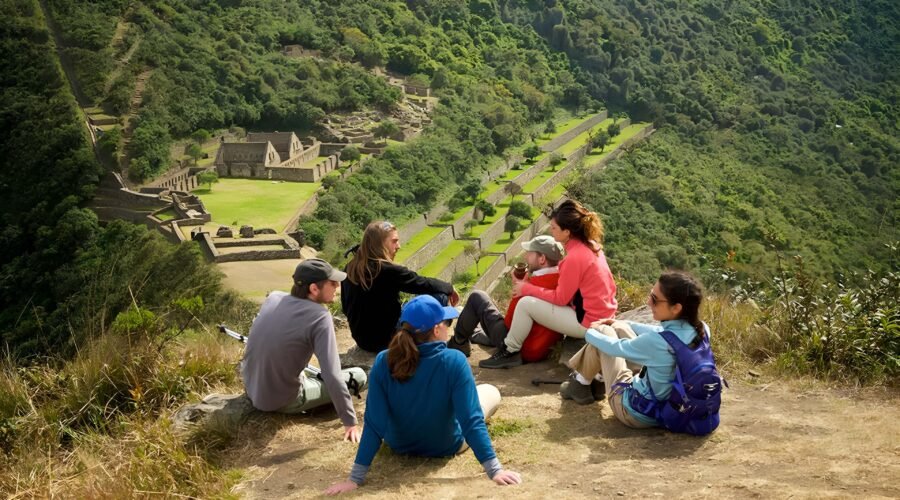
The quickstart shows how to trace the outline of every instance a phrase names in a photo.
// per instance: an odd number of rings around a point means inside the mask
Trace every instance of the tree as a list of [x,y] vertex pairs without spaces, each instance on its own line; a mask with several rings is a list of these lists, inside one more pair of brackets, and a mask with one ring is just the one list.
[[485,200],[479,200],[475,206],[476,211],[480,213],[481,216],[480,219],[483,223],[486,217],[495,215],[497,211],[495,206]]
[[563,157],[558,153],[555,152],[551,154],[549,159],[549,163],[551,167],[551,171],[555,171],[557,166],[563,161]]
[[195,166],[201,157],[202,157],[203,153],[202,149],[199,145],[195,143],[191,143],[187,149],[187,153],[192,159]]
[[350,145],[341,150],[340,159],[346,162],[351,165],[361,159],[361,153],[359,149],[355,146]]
[[385,120],[381,122],[372,130],[375,137],[388,138],[398,133],[400,130],[399,126],[391,120]]
[[609,142],[611,138],[608,132],[601,130],[591,137],[591,142],[590,149],[592,150],[599,147],[601,154]]
[[531,206],[524,202],[516,200],[511,202],[508,211],[508,215],[517,217],[523,220],[531,220]]
[[201,172],[197,175],[197,179],[199,184],[208,184],[208,190],[211,191],[213,183],[219,182],[219,176],[215,170],[209,170]]
[[551,120],[547,120],[546,125],[545,123],[544,133],[548,134],[552,134],[556,133],[557,129],[556,124]]
[[506,193],[510,195],[512,200],[514,200],[515,196],[522,192],[522,187],[518,184],[510,180],[503,188]]
[[472,204],[475,204],[479,196],[483,189],[483,187],[478,179],[471,179],[464,184],[461,189],[461,192],[470,200]]
[[536,143],[532,143],[524,150],[523,155],[528,161],[532,161],[536,157],[541,154],[541,149]]
[[474,260],[476,269],[476,275],[480,275],[479,265],[480,261],[484,255],[480,248],[477,244],[473,242],[466,245],[464,249],[464,254]]
[[607,132],[610,138],[614,138],[614,137],[618,136],[621,131],[621,128],[619,124],[615,123],[608,125]]
[[326,175],[322,180],[321,184],[323,189],[328,190],[332,189],[339,182],[340,178],[340,173],[333,171]]
[[210,132],[205,129],[197,129],[191,136],[198,144],[202,144],[207,141],[211,138]]
[[504,231],[508,232],[511,240],[515,238],[515,232],[520,230],[522,225],[523,220],[515,216],[509,215],[506,219],[504,225]]
[[471,236],[472,230],[479,225],[479,221],[475,219],[474,219],[467,221],[464,225],[464,235]]

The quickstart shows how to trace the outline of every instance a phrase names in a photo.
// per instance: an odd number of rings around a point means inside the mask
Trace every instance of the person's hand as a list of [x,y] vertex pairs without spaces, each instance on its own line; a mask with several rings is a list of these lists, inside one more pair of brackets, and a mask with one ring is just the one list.
[[344,440],[349,441],[353,443],[359,443],[361,434],[360,430],[358,426],[354,425],[355,426],[344,426]]
[[460,297],[458,293],[454,288],[451,292],[448,299],[450,306],[456,307],[460,301]]
[[492,479],[496,484],[501,485],[514,485],[522,483],[522,479],[520,475],[516,472],[505,470],[501,470],[496,473]]
[[514,298],[523,294],[523,286],[528,281],[524,279],[522,280],[518,280],[513,275],[512,280],[512,290]]
[[611,318],[606,318],[608,319],[601,319],[592,323],[590,328],[598,329],[602,326],[607,325],[611,325],[613,324],[615,320]]
[[328,488],[324,491],[324,494],[332,496],[347,492],[352,491],[358,488],[358,485],[352,481],[347,480],[342,482],[333,484]]

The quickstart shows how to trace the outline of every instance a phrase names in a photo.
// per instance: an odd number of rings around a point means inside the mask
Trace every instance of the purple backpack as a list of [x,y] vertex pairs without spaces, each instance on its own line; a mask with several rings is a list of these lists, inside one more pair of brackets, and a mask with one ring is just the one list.
[[667,400],[658,400],[650,387],[651,398],[645,398],[636,390],[631,391],[631,403],[633,408],[658,421],[659,425],[673,432],[701,435],[709,434],[717,428],[720,420],[719,414],[722,386],[727,384],[717,371],[708,337],[704,335],[698,346],[693,349],[681,341],[673,332],[665,331],[660,333],[674,351],[676,357],[675,378],[672,382],[672,390]]

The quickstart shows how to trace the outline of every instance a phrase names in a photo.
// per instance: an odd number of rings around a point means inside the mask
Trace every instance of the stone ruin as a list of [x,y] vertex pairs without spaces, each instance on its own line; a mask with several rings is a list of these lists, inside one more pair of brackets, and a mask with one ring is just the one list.
[[340,165],[339,154],[332,154],[318,162],[322,144],[314,137],[307,138],[305,143],[299,139],[294,132],[273,132],[271,133],[247,133],[247,142],[225,142],[221,143],[214,162],[215,168],[220,177],[256,178],[300,182],[315,182]]

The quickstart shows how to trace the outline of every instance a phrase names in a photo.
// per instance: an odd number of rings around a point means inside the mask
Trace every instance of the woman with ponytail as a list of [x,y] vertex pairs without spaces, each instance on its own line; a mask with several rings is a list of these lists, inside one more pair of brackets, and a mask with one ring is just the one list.
[[392,339],[389,348],[378,355],[370,374],[362,439],[348,480],[331,486],[325,493],[337,494],[355,489],[361,484],[383,441],[396,453],[428,457],[443,457],[463,453],[470,447],[490,479],[500,485],[519,484],[522,478],[516,472],[503,470],[492,446],[484,420],[493,414],[500,402],[500,394],[496,387],[485,384],[477,386],[464,354],[446,347],[449,323],[459,315],[455,308],[442,306],[433,296],[419,295],[405,304],[400,317],[401,328]]
[[522,296],[515,311],[505,343],[491,357],[478,363],[481,368],[504,368],[522,365],[520,350],[535,322],[563,335],[584,339],[588,326],[594,321],[614,317],[617,309],[615,282],[602,250],[603,228],[598,215],[590,211],[574,200],[565,200],[550,215],[550,234],[565,247],[566,255],[559,264],[559,285],[554,289],[539,287],[512,276],[514,296]]
[[346,267],[347,278],[341,284],[341,307],[347,317],[352,337],[358,346],[366,351],[377,353],[387,348],[395,332],[401,308],[400,292],[433,295],[443,304],[455,306],[460,298],[451,284],[437,279],[423,277],[411,270],[392,261],[401,246],[397,227],[387,221],[374,221],[366,227],[361,244],[347,252],[353,256]]
[[676,360],[669,344],[659,332],[670,331],[683,343],[693,347],[709,335],[708,327],[698,318],[703,295],[701,285],[689,274],[673,271],[662,274],[649,294],[647,303],[655,320],[660,322],[662,326],[607,319],[594,322],[586,337],[588,344],[570,359],[569,366],[575,371],[570,379],[561,386],[561,393],[565,399],[573,399],[582,405],[594,402],[589,386],[584,383],[602,372],[609,404],[615,416],[628,427],[639,428],[659,426],[658,420],[633,408],[632,401],[638,401],[642,398],[663,401],[667,400],[672,390]]

